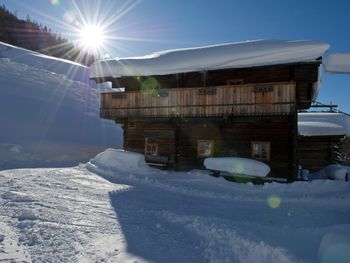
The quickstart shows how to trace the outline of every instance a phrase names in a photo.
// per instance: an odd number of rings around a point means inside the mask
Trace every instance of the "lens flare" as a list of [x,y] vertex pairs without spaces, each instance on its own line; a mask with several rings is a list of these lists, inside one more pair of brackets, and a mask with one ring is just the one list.
[[68,23],[70,24],[74,24],[74,23],[76,20],[76,15],[75,15],[71,12],[65,12],[63,16],[64,20]]
[[51,4],[54,5],[59,5],[61,1],[59,0],[51,0]]
[[268,195],[267,202],[268,206],[273,209],[279,208],[281,204],[281,198],[277,195],[270,195],[269,197]]
[[233,166],[232,169],[232,173],[235,174],[243,174],[244,172],[244,166],[241,164],[237,164]]
[[149,77],[144,81],[143,82],[141,86],[141,92],[146,93],[154,97],[158,96],[158,84],[157,80],[153,77]]

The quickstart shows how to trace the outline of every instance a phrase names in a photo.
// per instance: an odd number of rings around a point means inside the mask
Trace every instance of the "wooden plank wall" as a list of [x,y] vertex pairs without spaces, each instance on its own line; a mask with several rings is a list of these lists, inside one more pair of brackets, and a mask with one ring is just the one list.
[[124,149],[144,153],[145,139],[150,130],[161,132],[175,131],[175,142],[167,139],[167,143],[163,143],[160,137],[160,155],[174,157],[175,167],[180,170],[185,170],[203,167],[203,159],[197,157],[197,140],[214,140],[214,156],[231,156],[251,158],[251,141],[267,141],[271,142],[271,159],[267,163],[272,169],[271,176],[293,179],[294,174],[291,174],[293,163],[292,149],[296,146],[293,143],[292,116],[288,116],[238,117],[230,118],[225,120],[221,119],[211,118],[186,119],[174,121],[153,122],[144,120],[133,122],[133,128],[130,128],[128,121],[124,125],[125,132],[124,139]]
[[299,163],[304,169],[308,169],[312,172],[317,171],[325,167],[330,164],[335,163],[335,158],[334,151],[333,147],[336,145],[340,146],[340,142],[343,136],[298,136],[298,159]]
[[[264,84],[254,85],[250,84],[244,85],[230,85],[202,88],[176,88],[163,91],[166,95],[156,95],[152,92],[145,92],[135,91],[118,94],[114,93],[101,93],[101,116],[105,118],[155,117],[205,117],[235,115],[253,115],[276,114],[289,114],[295,111],[295,83],[266,83]],[[210,94],[206,94],[206,92],[210,93],[210,89],[214,93]],[[204,91],[204,95],[200,93]]]
[[270,176],[287,178],[291,179],[295,176],[292,172],[293,162],[292,150],[294,146],[292,138],[292,116],[281,116],[265,117],[237,117],[224,121],[217,121],[213,120],[182,123],[180,126],[178,140],[178,166],[183,169],[194,164],[202,167],[203,159],[197,159],[197,140],[215,140],[214,153],[215,156],[233,156],[238,157],[251,158],[251,141],[267,141],[271,142],[271,152],[270,161],[266,162],[272,169]]
[[134,122],[125,122],[123,126],[124,132],[124,149],[131,151],[138,152],[144,154],[145,152],[145,139],[148,138],[150,143],[159,143],[158,154],[160,156],[164,156],[168,157],[170,163],[175,161],[175,159],[176,127],[173,123],[169,122],[156,122],[140,121]]

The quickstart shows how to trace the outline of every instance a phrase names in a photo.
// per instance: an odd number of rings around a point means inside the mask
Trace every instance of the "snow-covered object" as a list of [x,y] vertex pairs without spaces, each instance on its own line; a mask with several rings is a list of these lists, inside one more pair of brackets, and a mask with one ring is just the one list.
[[207,169],[217,171],[221,171],[226,172],[233,175],[243,175],[261,177],[265,177],[270,171],[270,167],[264,163],[254,160],[245,158],[233,157],[209,157],[204,160],[204,165]]
[[290,63],[314,61],[323,56],[324,52],[329,49],[329,44],[316,41],[289,41],[267,40],[260,40],[256,41],[251,41],[201,47],[171,50],[158,52],[141,57],[120,58],[96,62],[90,66],[91,78],[102,77],[141,76],[160,75],[201,71],[234,68],[239,68]]
[[341,181],[346,181],[350,176],[350,167],[348,166],[336,164],[331,164],[317,172],[310,174],[309,177],[311,180],[316,179],[331,179]]
[[332,54],[325,59],[325,66],[326,72],[333,73],[350,73],[350,53],[336,53]]
[[327,177],[331,179],[344,181],[346,177],[349,172],[349,167],[341,165],[333,164],[332,165],[328,165],[325,169],[325,170]]
[[306,136],[318,136],[339,135],[343,135],[350,136],[350,117],[346,115],[341,113],[323,112],[317,112],[313,113],[298,113],[298,127],[299,135]]
[[300,170],[301,180],[305,181],[309,180],[309,170],[307,169],[303,169],[301,171]]
[[142,170],[149,170],[150,168],[145,161],[144,155],[139,153],[132,152],[126,151],[119,149],[114,149],[110,148],[99,154],[95,158],[91,159],[89,163],[103,170],[107,170],[118,171],[118,170],[125,171],[133,171],[137,170],[138,172],[142,172]]

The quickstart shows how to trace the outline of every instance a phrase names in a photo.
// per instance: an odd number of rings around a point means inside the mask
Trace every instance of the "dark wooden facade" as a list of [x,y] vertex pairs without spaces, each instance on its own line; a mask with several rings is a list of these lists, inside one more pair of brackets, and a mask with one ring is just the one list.
[[341,142],[345,135],[335,135],[331,136],[298,136],[298,163],[304,168],[310,170],[310,172],[315,172],[325,167],[330,164],[336,163],[337,157],[335,154],[336,150],[341,146]]
[[287,178],[292,181],[296,178],[297,156],[297,109],[305,109],[310,106],[317,81],[320,63],[316,61],[312,63],[305,63],[238,69],[219,70],[204,72],[185,73],[162,76],[107,78],[97,78],[96,82],[111,81],[114,88],[125,88],[124,92],[101,93],[101,117],[114,120],[124,126],[124,148],[131,151],[145,153],[147,146],[154,153],[150,155],[146,154],[146,160],[155,163],[163,163],[182,170],[203,166],[203,158],[199,153],[200,142],[209,141],[212,148],[211,156],[233,156],[249,158],[253,158],[252,149],[255,142],[268,145],[268,157],[264,160],[272,169],[270,176]]

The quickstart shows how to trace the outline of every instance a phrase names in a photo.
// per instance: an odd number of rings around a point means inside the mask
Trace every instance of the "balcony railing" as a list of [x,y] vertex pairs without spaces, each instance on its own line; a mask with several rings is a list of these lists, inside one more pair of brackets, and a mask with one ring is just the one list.
[[295,111],[295,83],[280,83],[268,84],[255,85],[223,86],[200,88],[177,88],[165,90],[158,90],[131,92],[110,92],[101,94],[101,117],[109,119],[117,119],[139,117],[210,117],[235,115],[254,115],[289,114]]

